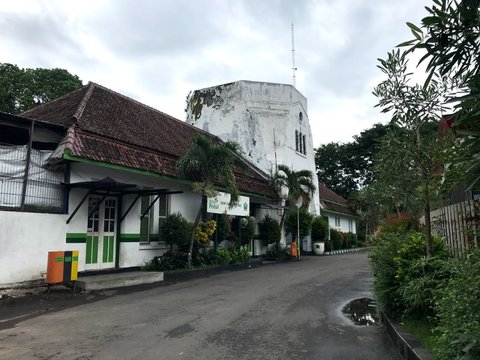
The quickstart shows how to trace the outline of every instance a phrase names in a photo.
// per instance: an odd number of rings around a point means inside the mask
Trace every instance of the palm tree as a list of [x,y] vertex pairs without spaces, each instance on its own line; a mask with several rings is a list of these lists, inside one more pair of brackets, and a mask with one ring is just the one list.
[[[316,188],[313,182],[313,176],[311,171],[307,170],[302,170],[296,171],[291,169],[285,165],[279,165],[277,171],[271,176],[271,183],[273,187],[278,194],[281,194],[282,189],[287,189],[288,193],[286,197],[288,207],[292,208],[300,196],[302,199],[302,207],[307,209],[313,194]],[[281,228],[283,228],[286,212],[284,211],[280,222]]]
[[230,204],[232,205],[238,201],[239,194],[233,169],[235,167],[243,168],[246,166],[240,157],[241,153],[240,146],[234,142],[225,142],[213,143],[209,138],[202,136],[197,136],[193,138],[191,145],[183,156],[177,161],[177,170],[182,176],[196,180],[192,185],[192,190],[202,195],[202,201],[195,220],[191,235],[188,257],[188,268],[191,268],[192,255],[195,233],[195,231],[200,221],[203,209],[206,203],[207,196],[214,196],[217,194],[216,185],[222,186],[231,196]]

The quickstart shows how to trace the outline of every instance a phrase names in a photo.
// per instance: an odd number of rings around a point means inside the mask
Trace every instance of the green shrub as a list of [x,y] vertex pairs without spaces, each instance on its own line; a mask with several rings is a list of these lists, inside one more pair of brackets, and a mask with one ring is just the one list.
[[398,291],[400,284],[397,278],[397,273],[398,263],[393,259],[398,250],[407,237],[407,234],[385,233],[374,238],[372,249],[369,255],[373,276],[373,288],[376,300],[380,309],[392,317],[399,317],[403,312],[404,308],[398,298]]
[[161,239],[172,249],[173,245],[177,245],[180,252],[188,252],[189,245],[191,236],[191,224],[179,213],[175,213],[168,215],[165,221],[160,227],[160,231]]
[[[232,222],[232,232],[235,238],[235,242],[238,244],[237,240],[240,238],[240,245],[246,245],[250,243],[254,236],[255,224],[253,219],[249,217],[242,218],[237,216]],[[240,225],[243,221],[245,225]]]
[[235,249],[231,250],[230,254],[231,256],[231,262],[235,264],[239,264],[248,263],[250,260],[250,255],[245,247],[241,247],[240,249]]
[[449,279],[452,275],[451,266],[451,262],[445,258],[437,257],[423,257],[412,260],[406,269],[404,269],[403,277],[400,281],[400,285],[398,291],[405,308],[406,314],[424,318],[425,317],[433,318],[436,314],[435,303],[435,299],[437,295],[447,284]]
[[480,249],[476,249],[467,261],[461,260],[452,261],[453,276],[446,286],[437,294],[436,308],[438,325],[435,332],[439,335],[439,344],[434,354],[441,360],[445,359],[480,359]]
[[216,217],[217,223],[217,227],[214,234],[213,233],[212,239],[218,243],[216,244],[220,243],[225,240],[229,239],[231,235],[231,221],[228,215],[224,214],[221,214]]
[[341,232],[338,231],[334,229],[330,229],[330,238],[331,242],[332,250],[338,250],[342,248],[343,241],[342,237]]
[[269,248],[264,256],[268,259],[276,259],[281,260],[290,259],[290,253],[287,247],[284,247],[282,244],[278,243]]
[[176,252],[170,251],[166,251],[162,256],[156,256],[149,262],[144,266],[144,270],[149,271],[170,271],[180,269],[185,269],[187,266],[187,254],[185,253]]
[[210,265],[225,265],[229,264],[232,260],[231,252],[227,249],[223,248],[219,248],[215,249],[210,249],[208,253],[208,260],[207,264]]
[[[399,317],[405,313],[420,312],[427,309],[433,315],[433,299],[436,290],[441,287],[445,277],[448,277],[448,266],[442,263],[448,256],[445,246],[440,238],[433,238],[433,255],[440,261],[436,262],[432,259],[424,260],[426,253],[426,242],[425,235],[421,233],[388,233],[383,233],[374,239],[372,251],[369,256],[374,277],[373,288],[380,308],[392,317]],[[415,294],[415,289],[422,289],[422,294]]]
[[311,236],[313,241],[324,241],[327,239],[328,235],[328,221],[322,217],[318,216],[317,216],[312,220],[311,229]]
[[259,237],[262,241],[263,245],[265,246],[272,243],[278,243],[281,238],[281,231],[279,222],[268,215],[266,215],[261,223],[259,223]]
[[399,214],[388,214],[386,218],[383,220],[383,224],[380,226],[378,230],[380,234],[387,233],[405,233],[413,231],[417,231],[420,229],[420,225],[417,216],[407,213],[401,213]]
[[313,216],[304,209],[300,209],[299,214],[299,223],[297,226],[297,211],[291,211],[285,223],[285,229],[286,233],[292,235],[292,239],[296,239],[297,235],[297,231],[299,230],[300,239],[303,239],[311,233],[311,227]]

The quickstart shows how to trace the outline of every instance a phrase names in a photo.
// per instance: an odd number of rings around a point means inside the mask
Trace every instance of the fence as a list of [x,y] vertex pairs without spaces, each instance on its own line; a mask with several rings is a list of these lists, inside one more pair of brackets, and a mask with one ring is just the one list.
[[25,177],[28,151],[26,145],[19,146],[0,146],[0,209],[14,210],[36,212],[51,212],[58,213],[63,211],[63,189],[61,183],[63,179],[63,172],[53,171],[46,168],[46,163],[52,152],[31,149],[28,173],[28,178]]
[[480,246],[480,201],[471,200],[447,206],[431,212],[432,228],[432,234],[443,237],[452,254],[456,256],[463,257],[468,249]]

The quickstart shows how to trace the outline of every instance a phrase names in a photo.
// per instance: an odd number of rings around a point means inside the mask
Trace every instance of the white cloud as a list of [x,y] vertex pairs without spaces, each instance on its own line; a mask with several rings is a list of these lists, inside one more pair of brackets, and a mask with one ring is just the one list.
[[291,65],[290,23],[293,19],[295,24],[297,87],[307,98],[315,146],[330,141],[350,141],[352,136],[376,122],[387,120],[373,106],[377,100],[370,93],[381,77],[376,67],[376,57],[382,57],[397,44],[411,37],[405,21],[417,22],[425,13],[424,7],[429,1],[408,0],[334,1],[245,0],[239,1],[215,0],[191,0],[131,1],[124,0],[84,1],[18,0],[2,4],[0,11],[0,32],[2,36],[1,61],[15,63],[22,67],[63,67],[86,81],[91,80],[139,100],[181,119],[184,118],[185,96],[192,90],[242,79],[286,83],[292,82]]

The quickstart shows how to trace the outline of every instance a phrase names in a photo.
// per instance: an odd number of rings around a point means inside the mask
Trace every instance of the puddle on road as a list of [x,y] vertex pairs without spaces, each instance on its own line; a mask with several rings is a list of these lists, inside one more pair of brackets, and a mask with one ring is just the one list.
[[355,325],[364,326],[374,326],[379,322],[379,318],[377,313],[375,301],[369,298],[361,298],[350,301],[342,310],[342,313],[346,316],[352,320]]

